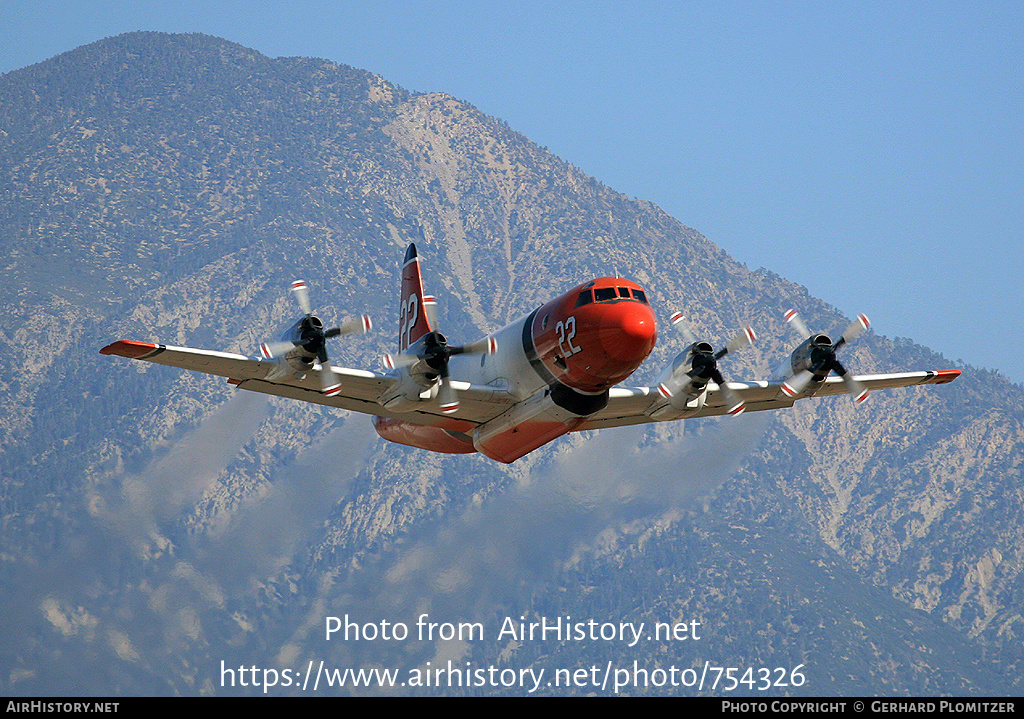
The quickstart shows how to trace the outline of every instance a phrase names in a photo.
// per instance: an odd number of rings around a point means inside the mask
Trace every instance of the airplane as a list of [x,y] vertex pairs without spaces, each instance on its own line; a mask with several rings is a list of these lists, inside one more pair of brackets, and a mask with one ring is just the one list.
[[570,432],[690,418],[789,408],[800,399],[848,393],[861,403],[870,390],[951,382],[961,374],[955,369],[854,376],[838,360],[835,352],[869,327],[867,317],[859,316],[834,343],[828,335],[811,333],[792,310],[785,315],[803,339],[773,379],[748,382],[726,382],[718,366],[718,360],[755,342],[754,330],[746,326],[724,347],[716,351],[710,342],[694,337],[678,311],[670,318],[689,342],[651,387],[619,387],[645,361],[657,341],[655,316],[645,290],[636,282],[616,277],[601,277],[577,286],[488,336],[465,345],[452,345],[437,328],[436,297],[424,294],[417,248],[410,243],[402,265],[398,352],[384,356],[385,373],[332,366],[326,350],[326,339],[371,330],[370,317],[363,315],[328,330],[312,310],[307,284],[299,279],[291,287],[302,314],[279,342],[263,344],[260,357],[127,340],[116,341],[99,352],[221,376],[239,388],[369,414],[378,435],[393,442],[442,453],[478,453],[507,464]]

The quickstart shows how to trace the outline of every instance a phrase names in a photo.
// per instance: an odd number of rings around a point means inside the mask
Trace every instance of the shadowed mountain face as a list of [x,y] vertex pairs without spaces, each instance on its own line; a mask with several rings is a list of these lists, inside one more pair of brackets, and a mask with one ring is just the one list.
[[[278,675],[270,694],[295,693],[308,666],[396,669],[405,685],[381,693],[524,694],[519,670],[545,671],[537,693],[612,693],[589,670],[622,669],[620,693],[698,695],[1019,694],[1024,577],[1022,392],[997,374],[971,370],[952,385],[878,392],[861,408],[842,398],[813,401],[774,415],[662,425],[566,437],[508,467],[474,456],[441,456],[384,443],[362,417],[236,391],[213,378],[98,355],[114,339],[157,341],[251,354],[297,316],[287,283],[301,276],[326,323],[365,310],[375,319],[376,334],[331,342],[334,363],[377,370],[379,355],[396,346],[398,265],[407,243],[416,240],[444,332],[460,342],[501,326],[576,283],[615,271],[647,287],[662,327],[659,345],[631,384],[649,384],[682,346],[667,317],[681,307],[696,332],[720,345],[744,323],[754,324],[760,339],[754,348],[722,361],[727,377],[766,378],[799,341],[781,315],[795,306],[812,329],[835,334],[849,322],[830,306],[767,270],[749,271],[704,237],[644,201],[624,197],[464,102],[442,94],[413,95],[367,72],[319,59],[273,58],[210,36],[137,33],[104,40],[0,78],[0,230],[5,248],[0,327],[0,559],[0,689],[13,694],[253,694]],[[911,342],[867,334],[843,350],[843,362],[855,372],[945,368],[948,361]],[[511,625],[558,621],[645,625],[640,641],[560,634],[522,636]],[[346,615],[359,624],[405,623],[406,638],[325,638],[325,617]],[[484,680],[416,685],[416,669],[450,666],[485,671]],[[706,664],[740,669],[715,687],[686,684]],[[700,638],[655,636],[655,622],[695,625]],[[317,693],[379,693],[377,689],[323,682]],[[555,685],[558,669],[586,669],[587,681]],[[448,638],[443,622],[474,624],[482,631]],[[422,638],[415,623],[423,613],[439,626]],[[259,677],[221,670],[260,667]]]

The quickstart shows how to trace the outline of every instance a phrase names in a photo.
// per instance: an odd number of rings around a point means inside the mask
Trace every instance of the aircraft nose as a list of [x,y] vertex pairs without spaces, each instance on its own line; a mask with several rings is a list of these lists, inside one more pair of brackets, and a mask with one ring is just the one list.
[[[534,342],[550,373],[558,381],[585,393],[601,392],[628,378],[643,362],[654,347],[657,337],[654,313],[639,288],[613,288],[599,287],[600,295],[595,290],[593,300],[580,302],[574,290],[556,301],[562,305],[561,314],[552,318],[546,314],[547,308],[542,308],[535,321]],[[589,295],[581,295],[585,301]]]
[[623,302],[610,306],[602,318],[601,339],[602,347],[607,356],[625,364],[633,364],[637,366],[643,361],[654,347],[656,340],[656,328],[654,314],[648,305],[635,302]]

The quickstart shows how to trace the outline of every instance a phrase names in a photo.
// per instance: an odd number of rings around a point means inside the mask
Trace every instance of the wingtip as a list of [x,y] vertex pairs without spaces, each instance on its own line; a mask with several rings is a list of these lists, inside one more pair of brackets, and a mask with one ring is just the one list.
[[158,345],[151,343],[123,340],[119,340],[100,349],[100,353],[106,355],[113,355],[120,356],[132,359],[138,359],[152,353],[158,349]]

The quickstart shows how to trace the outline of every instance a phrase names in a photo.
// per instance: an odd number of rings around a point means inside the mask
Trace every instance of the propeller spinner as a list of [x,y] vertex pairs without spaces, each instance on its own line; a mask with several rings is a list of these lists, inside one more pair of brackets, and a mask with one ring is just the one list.
[[844,345],[861,335],[870,325],[868,318],[861,314],[845,329],[841,337],[834,343],[828,335],[811,333],[793,309],[785,313],[786,320],[806,339],[793,353],[791,359],[792,372],[782,385],[782,390],[788,397],[798,397],[812,381],[821,381],[834,371],[844,382],[855,403],[861,403],[867,399],[868,390],[850,374],[837,358],[836,353]]
[[292,327],[287,338],[279,342],[261,344],[261,352],[266,359],[285,355],[296,348],[300,348],[300,359],[310,363],[314,357],[321,365],[321,390],[325,395],[332,396],[340,391],[341,385],[333,371],[326,349],[326,339],[351,334],[369,332],[372,328],[371,318],[365,314],[347,320],[337,327],[325,329],[322,320],[312,313],[308,287],[304,280],[295,280],[291,286],[291,291],[305,316]]
[[743,412],[745,404],[729,387],[718,367],[718,361],[727,354],[751,345],[757,338],[751,326],[745,327],[723,348],[715,352],[710,344],[696,339],[684,321],[682,313],[678,311],[671,316],[671,322],[681,330],[690,346],[677,358],[670,373],[658,386],[659,393],[670,401],[682,394],[688,394],[703,391],[709,381],[713,381],[719,388],[726,403],[728,415],[737,415]]

